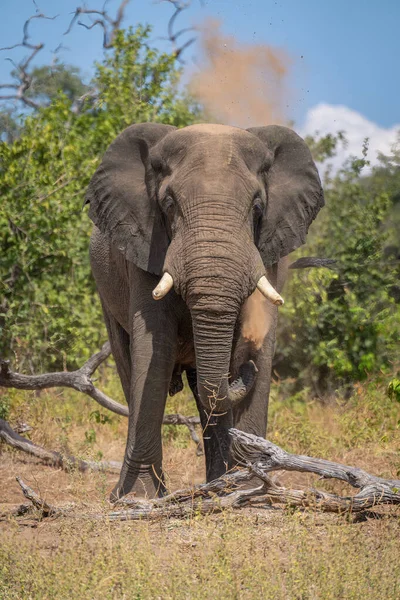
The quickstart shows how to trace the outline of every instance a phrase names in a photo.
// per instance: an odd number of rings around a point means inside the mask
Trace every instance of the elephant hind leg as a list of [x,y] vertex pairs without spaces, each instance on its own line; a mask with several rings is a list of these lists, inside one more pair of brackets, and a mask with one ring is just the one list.
[[102,302],[103,313],[113,356],[115,361],[125,397],[127,402],[129,403],[130,390],[131,384],[131,370],[130,347],[130,336],[118,322]]

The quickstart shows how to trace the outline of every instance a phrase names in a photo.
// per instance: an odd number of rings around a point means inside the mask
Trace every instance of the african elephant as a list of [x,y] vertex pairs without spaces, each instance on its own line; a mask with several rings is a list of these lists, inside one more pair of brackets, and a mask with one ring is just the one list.
[[230,126],[201,124],[178,129],[168,125],[147,123],[133,125],[124,130],[109,147],[88,188],[89,215],[95,225],[90,244],[91,265],[101,301],[112,350],[129,408],[128,438],[120,478],[111,495],[114,500],[132,491],[152,497],[165,492],[162,468],[161,428],[167,395],[182,389],[181,373],[185,371],[199,410],[204,436],[207,481],[218,477],[232,466],[228,429],[232,426],[265,437],[267,422],[267,412],[278,305],[283,302],[280,293],[285,277],[286,256],[305,242],[308,227],[324,203],[318,172],[305,142],[290,129],[280,126],[257,127],[246,130]]

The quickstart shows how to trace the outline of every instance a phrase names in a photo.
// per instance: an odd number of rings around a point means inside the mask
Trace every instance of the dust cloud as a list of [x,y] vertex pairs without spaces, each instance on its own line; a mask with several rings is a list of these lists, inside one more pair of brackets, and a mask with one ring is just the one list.
[[[232,36],[226,36],[221,33],[221,22],[209,19],[199,27],[203,58],[199,65],[199,70],[192,77],[189,84],[190,93],[204,106],[208,121],[245,128],[273,124],[287,124],[288,120],[285,109],[288,103],[287,77],[291,61],[284,51],[262,44],[247,45],[241,44]],[[260,349],[273,321],[275,308],[259,291],[255,291],[245,302],[241,312],[241,334],[245,340],[250,341],[256,349]]]
[[241,334],[244,339],[251,342],[257,350],[260,349],[267,334],[271,326],[276,308],[256,289],[250,297],[245,301],[241,311]]
[[220,30],[221,25],[219,21],[208,19],[200,27],[200,40],[204,58],[199,71],[193,75],[189,85],[190,92],[204,107],[208,116],[216,122],[245,128],[255,126],[287,123],[284,108],[287,102],[286,78],[290,63],[288,55],[284,51],[265,45],[242,45],[232,36],[224,36]]

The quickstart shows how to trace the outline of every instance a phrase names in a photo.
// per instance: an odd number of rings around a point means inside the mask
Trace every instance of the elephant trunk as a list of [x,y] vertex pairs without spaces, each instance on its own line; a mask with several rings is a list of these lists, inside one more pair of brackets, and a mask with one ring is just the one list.
[[233,382],[229,382],[229,374],[234,330],[236,323],[236,316],[231,314],[218,314],[218,317],[208,312],[196,313],[192,311],[193,328],[196,357],[197,383],[200,399],[207,412],[216,414],[227,411],[242,400],[249,392],[255,380],[257,369],[253,361],[249,361],[240,366],[238,378]]
[[255,382],[257,368],[251,360],[239,366],[238,377],[234,382],[230,381],[230,369],[234,332],[244,300],[254,291],[258,281],[265,271],[261,258],[252,240],[243,233],[238,233],[237,237],[211,234],[211,226],[207,235],[192,235],[182,255],[186,258],[181,270],[179,289],[191,312],[195,347],[198,390],[201,402],[207,411],[217,413],[227,411],[246,396]]

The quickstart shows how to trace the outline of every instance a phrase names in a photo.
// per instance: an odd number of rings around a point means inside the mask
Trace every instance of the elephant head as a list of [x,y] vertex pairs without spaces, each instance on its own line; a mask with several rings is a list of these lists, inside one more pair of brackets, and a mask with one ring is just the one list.
[[305,142],[289,128],[278,126],[259,127],[246,130],[227,126],[202,124],[179,129],[161,124],[143,124],[129,126],[109,147],[89,186],[87,199],[90,204],[89,216],[129,260],[145,271],[163,277],[153,292],[153,299],[160,299],[173,287],[186,303],[192,316],[199,394],[206,409],[225,410],[245,396],[255,380],[257,367],[251,359],[238,366],[237,380],[229,380],[234,334],[243,305],[256,289],[275,304],[284,302],[267,277],[268,270],[289,253],[304,243],[309,226],[323,204],[323,195],[317,170]]

